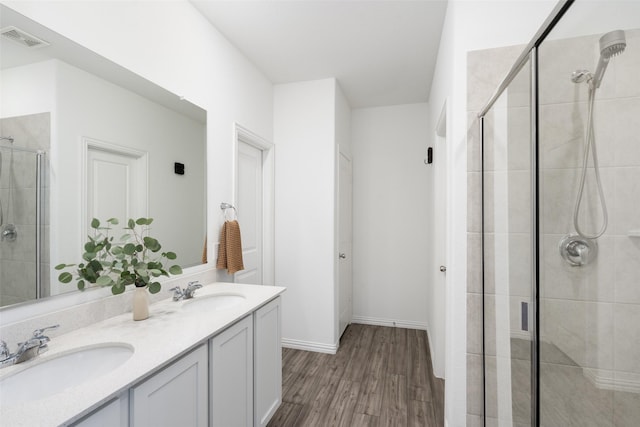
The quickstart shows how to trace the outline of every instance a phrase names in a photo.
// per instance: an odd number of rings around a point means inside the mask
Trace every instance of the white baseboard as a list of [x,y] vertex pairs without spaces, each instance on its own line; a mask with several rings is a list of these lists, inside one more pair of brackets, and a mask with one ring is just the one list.
[[338,347],[337,343],[333,345],[329,345],[322,343],[310,342],[306,341],[282,338],[281,342],[283,347],[288,348],[308,351],[324,353],[332,354],[336,354]]
[[407,320],[390,319],[359,316],[352,316],[352,323],[364,324],[382,326],[403,328],[412,329],[427,330],[427,326],[426,323]]

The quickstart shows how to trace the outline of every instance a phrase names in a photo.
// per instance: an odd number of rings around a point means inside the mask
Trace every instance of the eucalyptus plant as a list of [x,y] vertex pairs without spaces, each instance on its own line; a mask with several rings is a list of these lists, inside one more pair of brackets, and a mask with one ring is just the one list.
[[129,219],[123,235],[116,242],[110,234],[112,227],[118,225],[119,221],[115,218],[106,219],[107,226],[102,226],[100,221],[95,218],[91,221],[94,236],[88,236],[88,240],[84,246],[83,262],[78,264],[60,264],[55,267],[56,271],[75,267],[74,273],[66,271],[59,275],[58,280],[63,283],[69,283],[73,280],[75,275],[78,289],[83,290],[89,284],[94,284],[100,286],[110,286],[113,294],[123,293],[127,285],[133,285],[137,287],[145,287],[153,294],[161,291],[161,286],[157,279],[161,276],[167,277],[182,273],[181,267],[175,264],[166,269],[165,263],[175,260],[178,256],[173,252],[161,252],[161,245],[157,240],[149,235],[152,218]]

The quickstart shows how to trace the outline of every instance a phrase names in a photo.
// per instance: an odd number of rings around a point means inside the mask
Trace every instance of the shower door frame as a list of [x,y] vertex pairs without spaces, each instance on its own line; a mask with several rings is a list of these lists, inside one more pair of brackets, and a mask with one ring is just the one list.
[[[43,179],[44,167],[44,162],[46,155],[45,151],[16,146],[8,146],[3,144],[1,148],[35,155],[35,196],[36,200],[35,209],[35,252],[34,256],[35,262],[35,278],[36,292],[35,299],[37,300],[49,295],[43,295],[42,282],[42,264],[43,260],[42,253],[42,249],[43,237],[42,232],[44,216],[44,198],[45,192],[43,191],[44,185]],[[28,304],[32,300],[24,302]]]
[[[485,254],[485,234],[484,175],[485,171],[484,146],[484,118],[498,99],[506,90],[529,60],[531,69],[530,106],[531,133],[530,137],[531,153],[531,254],[531,296],[532,306],[530,310],[533,315],[531,327],[531,333],[532,341],[530,359],[531,369],[530,373],[531,383],[531,426],[539,426],[540,419],[539,360],[539,344],[540,340],[539,331],[539,251],[538,242],[539,234],[539,196],[538,151],[539,144],[538,133],[539,125],[538,120],[539,116],[538,111],[539,104],[538,91],[538,49],[540,45],[576,0],[560,0],[542,25],[517,59],[506,76],[498,86],[490,98],[478,113],[481,139],[481,154],[482,170],[481,175],[482,197],[481,203],[482,207],[481,236],[482,253]],[[483,419],[486,426],[486,370],[485,327],[485,304],[484,300],[485,290],[485,267],[483,254],[482,261],[482,307],[483,393],[484,409]]]

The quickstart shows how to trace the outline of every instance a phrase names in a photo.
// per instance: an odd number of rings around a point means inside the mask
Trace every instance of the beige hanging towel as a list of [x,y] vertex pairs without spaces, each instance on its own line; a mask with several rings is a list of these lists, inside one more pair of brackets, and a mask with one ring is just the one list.
[[216,269],[227,269],[228,274],[232,274],[236,272],[244,269],[242,253],[240,228],[236,219],[232,221],[225,221],[221,231]]

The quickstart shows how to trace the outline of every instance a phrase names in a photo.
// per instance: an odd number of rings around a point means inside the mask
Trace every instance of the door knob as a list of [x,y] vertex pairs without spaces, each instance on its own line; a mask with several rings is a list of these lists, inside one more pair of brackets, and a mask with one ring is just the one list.
[[446,266],[441,265],[439,268],[440,271],[442,272],[446,272]]
[[344,253],[340,253],[339,256],[340,259],[346,259],[346,254]]

